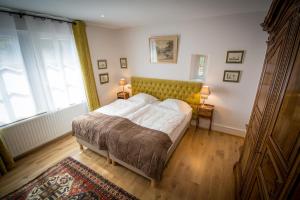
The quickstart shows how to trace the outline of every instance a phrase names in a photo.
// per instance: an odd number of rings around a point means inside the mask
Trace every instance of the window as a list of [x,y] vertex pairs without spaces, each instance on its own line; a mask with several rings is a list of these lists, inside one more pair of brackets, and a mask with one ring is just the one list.
[[205,81],[207,68],[207,56],[205,55],[192,55],[191,64],[191,68],[190,79],[195,80]]
[[22,17],[11,15],[4,13],[0,13],[0,112],[0,126],[6,124],[41,113],[55,110],[65,108],[71,105],[85,101],[84,91],[81,76],[78,58],[72,31],[70,24],[30,17]]

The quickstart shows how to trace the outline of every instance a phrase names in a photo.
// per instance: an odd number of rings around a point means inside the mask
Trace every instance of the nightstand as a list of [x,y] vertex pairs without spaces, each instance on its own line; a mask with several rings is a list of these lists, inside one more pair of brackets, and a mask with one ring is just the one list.
[[129,93],[127,92],[118,92],[117,94],[117,98],[120,99],[128,99],[129,97]]
[[213,119],[214,105],[206,104],[202,105],[204,104],[200,104],[196,106],[196,111],[197,109],[196,116],[196,128],[198,128],[199,124],[200,117],[201,118],[205,118],[210,120],[209,131],[211,131],[212,121]]

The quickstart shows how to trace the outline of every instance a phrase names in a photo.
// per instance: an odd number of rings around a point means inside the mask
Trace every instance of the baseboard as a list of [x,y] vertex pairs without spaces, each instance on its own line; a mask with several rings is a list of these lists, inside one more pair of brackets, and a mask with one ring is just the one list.
[[226,126],[218,124],[213,124],[212,126],[212,130],[218,131],[232,135],[242,137],[244,138],[246,134],[246,130],[244,129],[240,129]]
[[[222,124],[213,123],[212,126],[212,130],[217,131],[228,134],[244,138],[246,134],[246,129],[240,129],[232,127],[222,125]],[[208,128],[209,126],[209,125],[208,121],[202,121],[199,126],[202,128]],[[195,120],[193,120],[191,124],[195,126]]]

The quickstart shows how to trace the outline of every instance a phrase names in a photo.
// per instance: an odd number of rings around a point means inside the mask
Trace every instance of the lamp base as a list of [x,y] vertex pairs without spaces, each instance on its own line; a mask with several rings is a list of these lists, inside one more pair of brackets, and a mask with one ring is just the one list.
[[201,105],[204,106],[205,105],[205,101],[206,99],[204,97]]

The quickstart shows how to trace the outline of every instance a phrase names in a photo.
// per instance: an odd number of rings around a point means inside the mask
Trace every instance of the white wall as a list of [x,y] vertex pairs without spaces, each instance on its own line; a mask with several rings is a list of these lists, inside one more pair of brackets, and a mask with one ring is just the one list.
[[[98,94],[101,105],[104,105],[109,103],[116,99],[116,95],[119,90],[120,92],[120,87],[118,86],[118,82],[121,76],[121,71],[125,69],[120,69],[119,53],[120,55],[119,32],[117,31],[103,28],[95,26],[87,25],[86,30],[91,57],[94,73],[97,89]],[[109,83],[105,84],[100,84],[99,75],[101,73],[109,73]],[[108,68],[99,70],[97,64],[97,60],[106,58],[107,62]]]
[[[245,130],[245,125],[249,120],[259,80],[265,54],[267,35],[262,30],[260,24],[263,20],[266,14],[261,12],[235,15],[202,19],[179,23],[155,25],[125,29],[120,31],[119,35],[123,44],[123,56],[128,58],[129,69],[123,76],[134,76],[151,77],[169,79],[188,80],[190,76],[191,54],[203,54],[208,55],[209,63],[206,82],[212,89],[212,94],[206,102],[216,105],[213,129],[235,134],[243,135]],[[176,34],[180,36],[179,45],[178,60],[177,64],[150,64],[149,59],[149,37],[153,36],[168,35],[174,35]],[[246,50],[244,64],[225,64],[226,50]],[[242,70],[241,79],[239,83],[227,83],[222,81],[224,70]]]
[[[190,76],[190,72],[191,58],[192,54],[201,54],[208,55],[208,68],[206,82],[205,84],[210,86],[212,93],[206,102],[216,105],[214,118],[213,129],[233,134],[244,135],[245,131],[245,125],[249,120],[262,68],[266,47],[267,34],[261,30],[260,24],[263,20],[266,14],[262,12],[251,13],[234,15],[201,19],[185,22],[153,25],[119,30],[112,30],[91,26],[87,26],[87,32],[91,54],[99,96],[102,105],[106,104],[116,99],[116,92],[120,90],[118,83],[120,77],[128,77],[128,81],[131,76],[153,77],[166,79],[189,80]],[[178,60],[177,64],[150,64],[149,59],[149,37],[161,35],[180,35],[179,45]],[[226,50],[246,50],[244,64],[225,64]],[[241,78],[239,83],[228,83],[222,81],[224,70],[242,70]],[[100,85],[98,75],[101,71],[110,73],[110,84]],[[108,60],[108,70],[98,70],[96,60],[104,58]],[[127,57],[128,61],[128,69],[120,69],[119,57]],[[207,126],[207,121],[201,119],[201,126]]]

